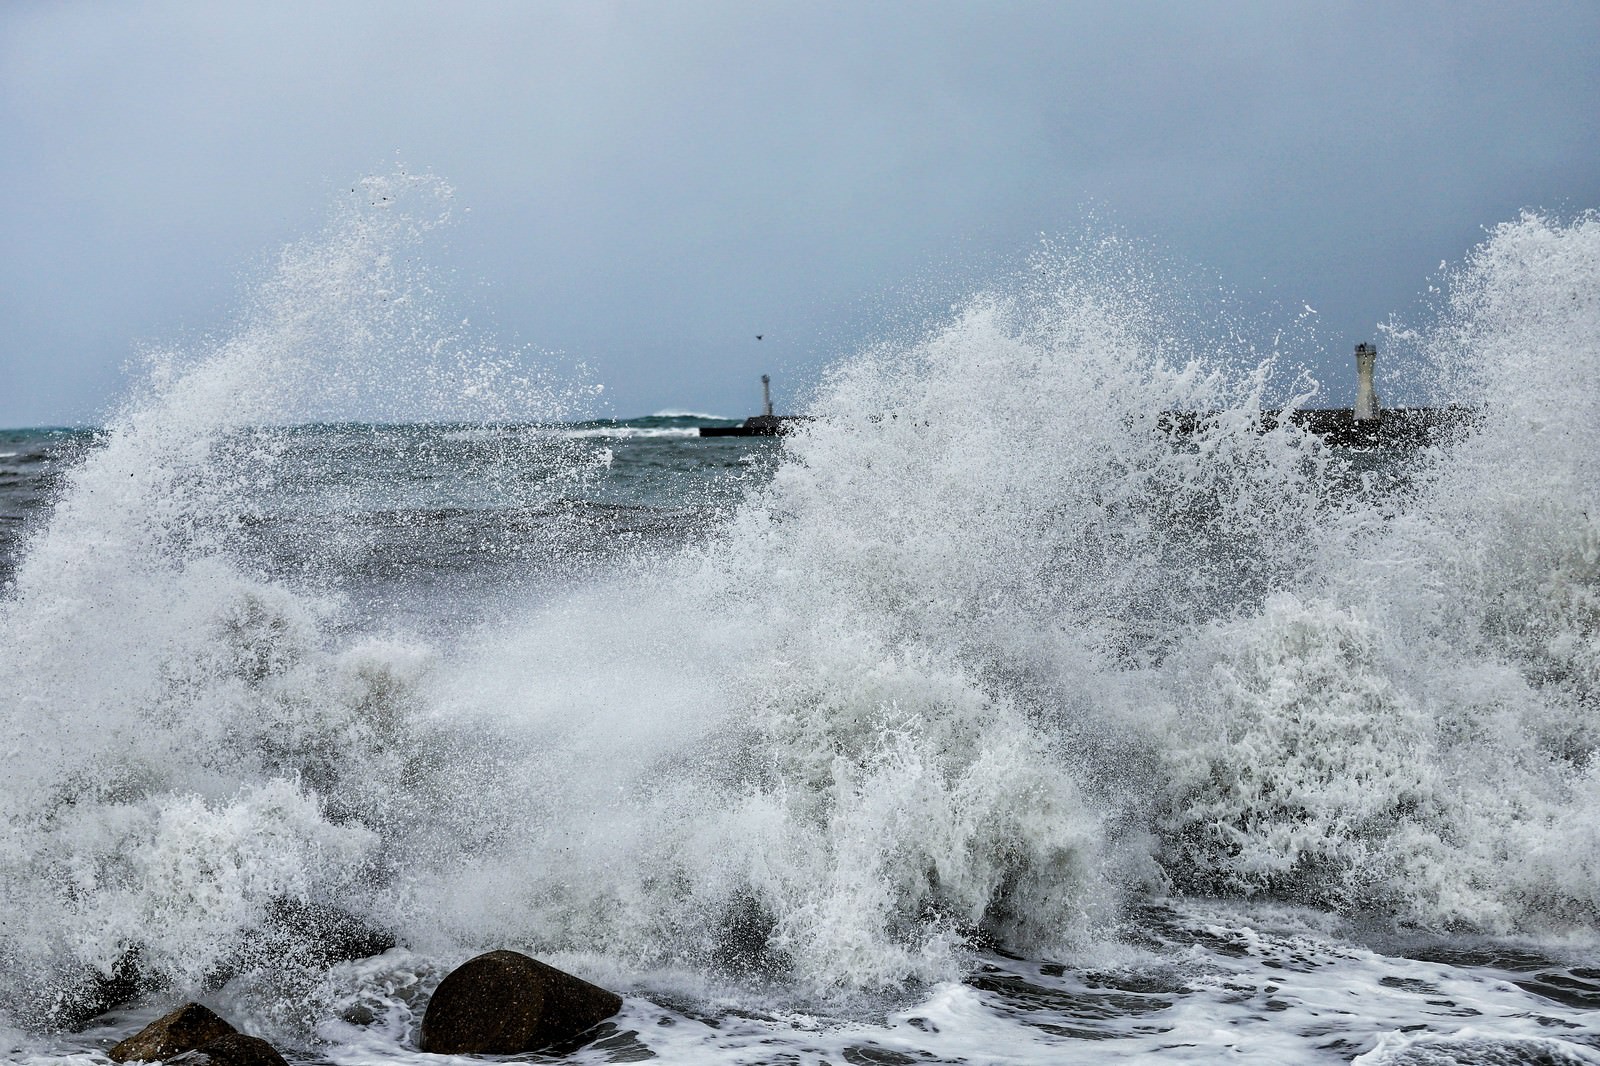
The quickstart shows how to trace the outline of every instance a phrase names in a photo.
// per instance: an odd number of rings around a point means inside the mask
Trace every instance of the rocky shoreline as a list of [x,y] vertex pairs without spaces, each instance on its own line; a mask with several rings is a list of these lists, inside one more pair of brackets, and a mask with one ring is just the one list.
[[[472,958],[448,974],[429,998],[416,1047],[424,1053],[447,1055],[479,1054],[508,1055],[544,1050],[581,1036],[621,1010],[622,997],[517,951],[497,950]],[[282,1054],[265,1040],[242,1032],[202,1003],[187,1002],[113,1046],[107,1055],[115,1063],[158,1062],[179,1066],[288,1066]]]

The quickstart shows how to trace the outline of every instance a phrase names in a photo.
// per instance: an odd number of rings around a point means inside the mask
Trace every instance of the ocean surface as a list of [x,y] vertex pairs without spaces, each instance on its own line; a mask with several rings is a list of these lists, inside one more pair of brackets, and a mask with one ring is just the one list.
[[[104,1062],[108,1047],[177,1002],[196,997],[300,1063],[423,1063],[415,1037],[430,991],[451,967],[482,950],[516,947],[624,994],[620,1016],[536,1061],[706,1063],[1600,1063],[1600,219],[1527,216],[1501,224],[1446,277],[1431,318],[1379,340],[1433,402],[1472,405],[1480,418],[1434,447],[1331,448],[1265,409],[1337,404],[1279,344],[1217,346],[1198,311],[1104,249],[1058,254],[909,335],[839,357],[793,436],[700,439],[704,413],[584,420],[598,383],[464,333],[428,281],[435,189],[393,179],[282,257],[226,337],[152,356],[100,430],[0,430],[0,809],[0,1057],[27,1064]],[[1159,429],[1164,411],[1204,412],[1197,432],[1177,441]]]

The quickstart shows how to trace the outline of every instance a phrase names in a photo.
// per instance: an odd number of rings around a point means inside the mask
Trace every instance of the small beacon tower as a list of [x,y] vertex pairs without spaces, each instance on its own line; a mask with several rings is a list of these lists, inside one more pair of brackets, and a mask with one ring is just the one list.
[[1380,417],[1380,402],[1374,387],[1374,372],[1376,349],[1372,344],[1363,343],[1356,345],[1355,354],[1358,377],[1357,391],[1353,417],[1356,422],[1378,421]]
[[763,374],[761,378],[763,393],[763,400],[764,416],[770,418],[774,416],[774,410],[770,395],[770,379],[769,375]]

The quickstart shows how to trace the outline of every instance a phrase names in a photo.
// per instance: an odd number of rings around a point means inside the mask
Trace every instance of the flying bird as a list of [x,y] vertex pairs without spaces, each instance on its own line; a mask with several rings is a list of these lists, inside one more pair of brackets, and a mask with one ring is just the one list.
[[759,341],[763,339],[763,335],[758,334],[757,336],[756,334],[756,339]]

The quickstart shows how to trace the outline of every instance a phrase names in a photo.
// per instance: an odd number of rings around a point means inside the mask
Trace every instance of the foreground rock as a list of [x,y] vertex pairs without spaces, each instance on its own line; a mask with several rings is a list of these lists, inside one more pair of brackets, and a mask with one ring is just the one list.
[[147,1026],[138,1033],[114,1046],[108,1054],[112,1061],[120,1063],[134,1061],[162,1061],[187,1051],[193,1050],[236,1032],[233,1026],[204,1006],[194,1003],[187,1003]]
[[375,957],[396,946],[396,939],[391,931],[375,927],[365,919],[327,903],[303,901],[285,898],[277,900],[270,906],[266,920],[257,932],[257,948],[266,950],[279,964],[288,959],[319,969],[325,969],[338,963]]
[[287,1062],[272,1046],[262,1039],[235,1032],[169,1060],[168,1066],[288,1066]]
[[48,1030],[82,1031],[95,1019],[107,1012],[135,1000],[143,990],[144,980],[139,966],[138,949],[123,955],[109,975],[88,967],[77,981],[67,978],[59,982],[50,982],[34,990],[32,1003],[24,999],[19,1011],[29,1027]]
[[620,996],[517,952],[502,949],[473,958],[445,977],[429,1001],[422,1024],[419,1045],[423,1052],[442,1054],[513,1054],[536,1050],[583,1032],[622,1009]]
[[266,1041],[239,1033],[226,1021],[204,1006],[188,1002],[112,1048],[107,1055],[115,1062],[165,1062],[175,1066],[288,1066],[282,1056]]

